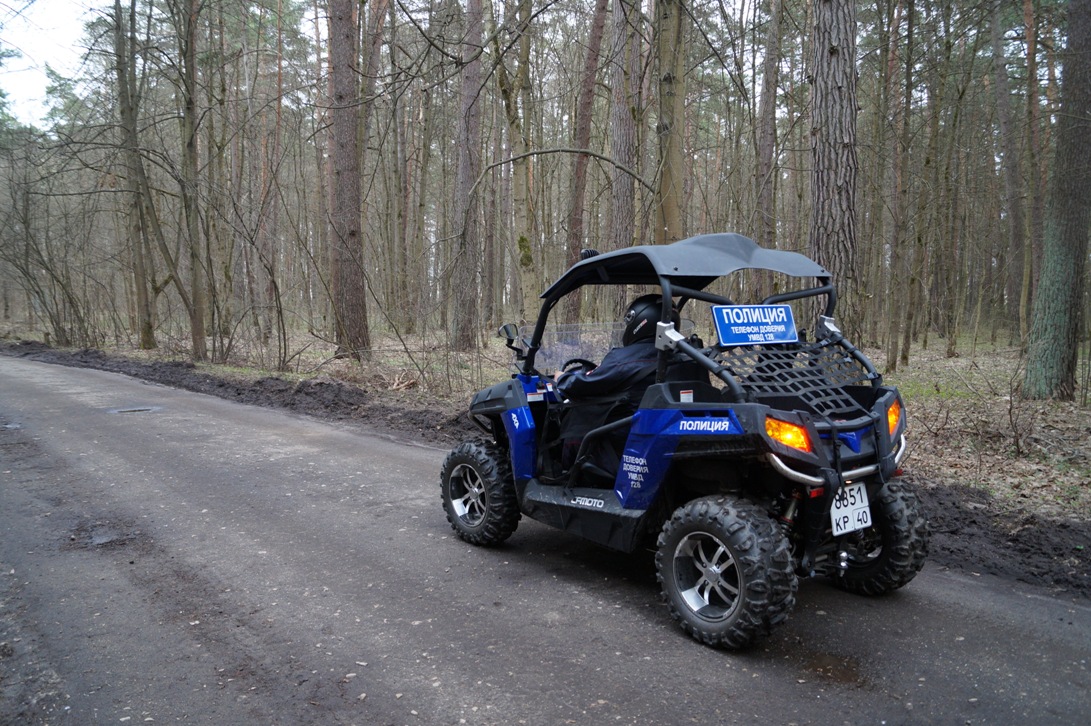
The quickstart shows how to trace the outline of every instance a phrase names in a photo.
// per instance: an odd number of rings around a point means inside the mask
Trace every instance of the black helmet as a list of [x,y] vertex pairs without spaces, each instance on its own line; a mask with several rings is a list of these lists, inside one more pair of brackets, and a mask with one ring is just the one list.
[[[625,326],[622,337],[622,345],[627,346],[636,341],[654,337],[656,330],[656,324],[661,320],[662,306],[662,296],[655,294],[648,294],[636,298],[629,306],[623,319]],[[672,319],[677,324],[677,314],[672,311]]]

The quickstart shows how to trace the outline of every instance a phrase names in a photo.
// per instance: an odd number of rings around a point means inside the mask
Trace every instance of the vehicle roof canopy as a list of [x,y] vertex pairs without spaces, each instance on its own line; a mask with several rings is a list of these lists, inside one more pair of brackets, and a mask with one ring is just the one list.
[[667,245],[643,245],[601,254],[575,264],[541,295],[543,299],[555,300],[581,286],[591,284],[620,285],[658,285],[661,277],[667,278],[674,284],[698,290],[703,289],[717,278],[745,269],[764,269],[796,277],[830,278],[831,274],[821,266],[799,253],[763,248],[747,237],[731,232],[695,236]]

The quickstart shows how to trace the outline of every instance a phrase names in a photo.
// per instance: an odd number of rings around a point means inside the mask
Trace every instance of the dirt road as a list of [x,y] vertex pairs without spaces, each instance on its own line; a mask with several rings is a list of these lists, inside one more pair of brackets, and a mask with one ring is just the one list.
[[740,655],[701,648],[674,628],[658,598],[650,557],[617,555],[524,521],[506,548],[473,549],[453,537],[439,507],[437,473],[444,451],[325,422],[149,384],[114,374],[0,357],[0,723],[434,724],[703,723],[1076,723],[1091,711],[1091,611],[1085,600],[1055,600],[1045,591],[999,579],[960,574],[930,565],[912,585],[890,598],[856,599],[818,582],[804,583],[792,620],[761,646]]

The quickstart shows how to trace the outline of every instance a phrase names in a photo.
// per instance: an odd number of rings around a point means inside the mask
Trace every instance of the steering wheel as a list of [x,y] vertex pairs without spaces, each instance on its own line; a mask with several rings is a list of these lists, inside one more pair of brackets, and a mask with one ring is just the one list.
[[596,364],[589,360],[581,358],[572,358],[565,361],[562,365],[560,369],[563,373],[571,366],[577,364],[585,371],[589,371],[597,367]]

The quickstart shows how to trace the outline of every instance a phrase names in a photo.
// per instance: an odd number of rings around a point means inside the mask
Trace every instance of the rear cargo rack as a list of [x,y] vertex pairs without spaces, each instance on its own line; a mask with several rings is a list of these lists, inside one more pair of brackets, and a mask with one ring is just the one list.
[[852,387],[871,387],[881,385],[881,378],[867,359],[840,335],[809,342],[762,346],[744,346],[718,349],[714,357],[724,372],[732,377],[751,399],[777,408],[802,409],[821,417],[845,419],[871,418],[870,408],[852,394]]

